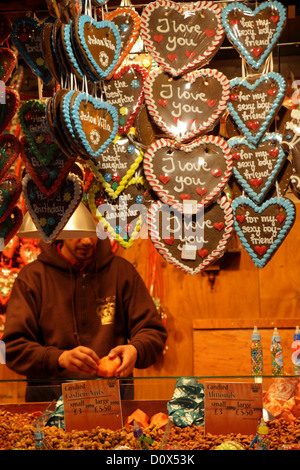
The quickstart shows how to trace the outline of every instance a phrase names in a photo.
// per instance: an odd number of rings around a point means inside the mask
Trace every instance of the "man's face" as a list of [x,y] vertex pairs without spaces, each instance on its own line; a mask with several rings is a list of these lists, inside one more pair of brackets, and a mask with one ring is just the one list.
[[77,262],[84,263],[90,260],[94,252],[94,249],[97,243],[98,239],[97,237],[93,237],[89,238],[67,239],[63,241],[62,254],[68,259],[73,262]]

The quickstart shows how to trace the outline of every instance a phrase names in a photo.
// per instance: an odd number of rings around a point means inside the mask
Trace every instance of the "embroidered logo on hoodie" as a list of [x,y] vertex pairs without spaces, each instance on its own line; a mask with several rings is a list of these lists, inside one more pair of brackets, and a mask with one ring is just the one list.
[[110,296],[103,299],[101,299],[97,308],[96,312],[101,321],[101,324],[104,325],[113,324],[114,322],[115,315],[116,297],[114,296]]

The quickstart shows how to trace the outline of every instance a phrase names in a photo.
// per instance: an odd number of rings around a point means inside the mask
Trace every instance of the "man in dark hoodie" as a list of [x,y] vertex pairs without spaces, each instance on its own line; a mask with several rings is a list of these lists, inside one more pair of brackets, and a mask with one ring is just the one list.
[[[119,355],[122,362],[116,374],[119,377],[129,377],[134,368],[147,368],[156,362],[163,350],[167,334],[151,297],[143,281],[135,269],[127,260],[112,253],[109,239],[100,240],[96,237],[60,241],[45,247],[37,260],[23,267],[13,286],[7,308],[6,321],[3,337],[6,348],[6,363],[8,367],[32,381],[32,379],[79,379],[96,375],[99,359],[106,355],[114,356]],[[28,392],[27,400],[38,399],[34,395],[31,399]]]

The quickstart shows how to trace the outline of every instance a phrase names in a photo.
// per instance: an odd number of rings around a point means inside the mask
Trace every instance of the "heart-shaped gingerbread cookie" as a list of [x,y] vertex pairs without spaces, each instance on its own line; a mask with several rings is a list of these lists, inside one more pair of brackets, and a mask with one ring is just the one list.
[[7,245],[11,239],[15,236],[21,226],[23,219],[23,215],[21,210],[18,206],[14,206],[12,210],[8,215],[0,224],[0,239],[4,239],[4,244]]
[[0,104],[0,133],[2,133],[11,122],[18,109],[20,101],[19,93],[16,91],[8,87],[5,87],[5,102]]
[[212,204],[192,218],[188,217],[181,213],[160,202],[153,203],[148,211],[148,231],[153,244],[157,251],[171,264],[189,274],[196,274],[204,270],[208,267],[217,259],[222,256],[232,234],[233,226],[233,214],[231,206],[224,195],[219,200]]
[[151,55],[158,64],[167,72],[173,76],[178,76],[208,63],[217,52],[224,38],[225,33],[221,21],[221,10],[219,6],[213,2],[209,1],[205,2],[195,2],[185,6],[171,1],[159,0],[146,5],[141,16],[141,34],[144,44]]
[[174,207],[181,212],[183,211],[183,201],[195,201],[198,207],[202,205],[206,206],[218,197],[228,181],[232,173],[232,158],[230,149],[225,140],[211,135],[196,139],[188,145],[180,144],[174,141],[167,139],[162,139],[158,140],[148,148],[145,154],[143,163],[145,176],[153,190],[163,202]]
[[240,137],[232,138],[228,140],[228,144],[231,149],[233,161],[233,173],[238,182],[246,192],[250,198],[258,204],[262,202],[280,171],[286,159],[286,156],[281,146],[282,135],[276,133],[269,133],[264,135],[258,145],[253,145],[244,138]]
[[213,128],[222,116],[226,109],[230,94],[230,84],[228,79],[222,73],[217,70],[209,69],[202,69],[191,72],[181,77],[171,78],[164,72],[161,69],[157,68],[150,72],[146,80],[145,87],[145,100],[149,112],[158,126],[171,138],[179,142],[186,142],[199,135],[207,132]]
[[16,61],[17,59],[15,54],[11,49],[2,47],[0,49],[0,80],[2,80],[5,84],[11,75],[16,65]]
[[17,203],[21,194],[22,188],[21,182],[19,180],[15,175],[9,174],[0,180],[0,224],[4,221],[11,212],[13,208]]
[[285,79],[279,74],[274,72],[266,73],[258,78],[236,78],[230,81],[230,99],[228,103],[228,109],[233,119],[240,130],[249,142],[256,145],[268,129],[277,112],[281,105],[285,95],[286,85]]
[[21,145],[19,139],[13,135],[4,133],[0,135],[0,181],[7,171],[13,164],[19,155],[21,150]]
[[262,268],[267,264],[283,242],[294,223],[295,219],[295,207],[292,201],[288,199],[275,197],[267,200],[260,205],[255,204],[249,197],[240,196],[232,201],[232,206],[234,213],[234,227],[238,235],[243,246],[250,256],[256,266]]
[[114,201],[108,200],[103,191],[101,184],[97,183],[93,185],[88,194],[88,200],[91,211],[100,222],[102,227],[97,227],[97,234],[100,239],[103,236],[108,236],[112,239],[116,240],[122,247],[126,249],[130,248],[139,235],[143,224],[146,220],[147,211],[146,207],[142,204],[145,190],[143,177],[135,177],[131,179],[119,198]]
[[144,87],[147,74],[146,69],[138,64],[133,63],[124,67],[120,67],[110,80],[104,82],[103,86],[107,102],[108,102],[119,110],[119,127],[118,132],[122,134],[127,134],[144,100]]
[[61,185],[56,193],[50,198],[43,193],[38,187],[28,173],[22,180],[23,192],[26,206],[37,229],[41,235],[41,237],[46,243],[52,241],[57,238],[72,215],[80,202],[82,195],[82,184],[78,176],[70,173]]
[[284,28],[286,21],[286,8],[279,2],[275,0],[271,2],[267,1],[263,2],[255,8],[246,5],[240,2],[232,2],[223,8],[221,18],[227,37],[240,54],[253,69],[258,70],[264,63],[272,51],[278,40]]
[[118,133],[113,142],[94,160],[86,160],[93,173],[111,199],[115,199],[123,192],[141,164],[143,159],[143,152],[138,143],[134,141],[130,134],[126,135],[120,135]]
[[113,71],[108,78],[109,80],[115,71],[117,71],[124,61],[133,47],[138,38],[140,29],[140,17],[138,13],[132,8],[127,8],[117,8],[113,11],[104,16],[105,19],[114,23],[117,27],[120,35],[121,45],[120,54],[116,64]]
[[11,30],[11,38],[15,46],[24,59],[36,75],[41,78],[46,85],[50,83],[52,79],[52,75],[47,67],[43,56],[41,42],[41,34],[43,23],[39,23],[36,19],[26,16],[27,17],[19,18],[13,22]]

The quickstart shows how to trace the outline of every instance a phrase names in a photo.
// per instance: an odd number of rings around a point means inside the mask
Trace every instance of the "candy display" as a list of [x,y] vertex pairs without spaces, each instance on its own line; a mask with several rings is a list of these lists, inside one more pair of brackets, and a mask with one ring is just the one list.
[[296,375],[300,375],[300,331],[299,326],[296,326],[296,328],[294,336],[294,340],[291,347],[292,349],[292,361],[294,365],[294,374]]
[[263,374],[263,350],[261,342],[261,337],[256,326],[255,325],[251,338],[251,374],[254,376],[260,376],[260,378]]
[[282,375],[283,373],[283,354],[281,342],[281,339],[278,331],[275,327],[273,332],[270,349],[271,351],[272,371],[273,375]]

